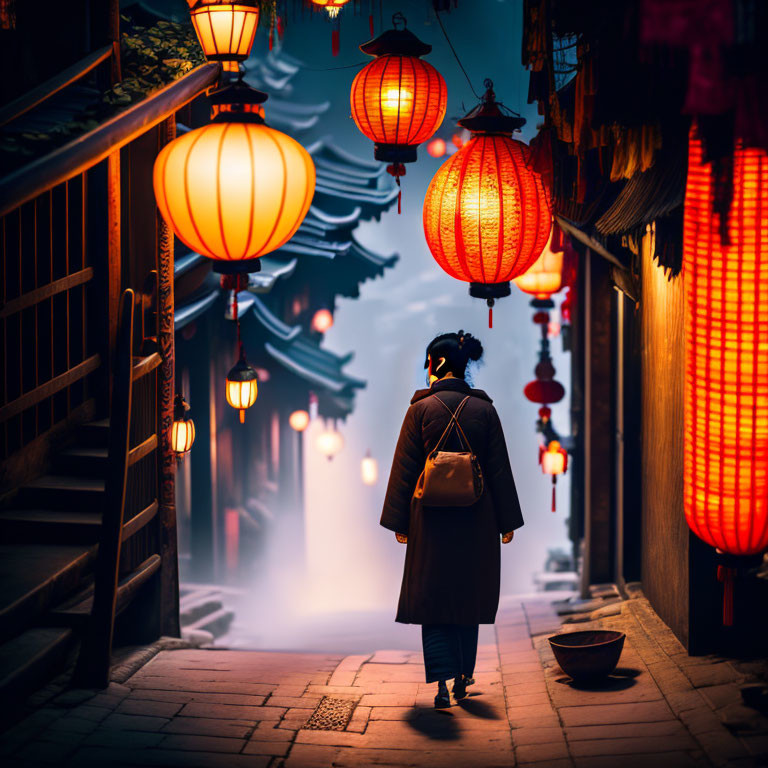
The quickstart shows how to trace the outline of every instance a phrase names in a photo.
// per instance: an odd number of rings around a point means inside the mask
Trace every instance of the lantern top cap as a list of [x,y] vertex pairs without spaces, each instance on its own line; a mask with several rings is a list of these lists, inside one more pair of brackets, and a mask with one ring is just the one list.
[[[386,55],[397,55],[421,57],[431,52],[432,46],[423,42],[406,28],[407,21],[402,13],[398,12],[393,15],[392,20],[394,28],[386,31],[369,41],[359,46],[362,52],[375,57]],[[402,24],[402,28],[397,27]]]
[[492,134],[510,134],[526,125],[526,120],[518,114],[507,108],[501,103],[497,102],[492,80],[487,79],[483,82],[486,90],[480,103],[463,118],[457,124],[473,133]]
[[174,401],[174,420],[177,421],[186,420],[186,412],[190,410],[190,406],[185,400],[181,393],[176,393]]
[[228,381],[239,382],[243,382],[257,380],[257,370],[247,363],[243,353],[241,351],[241,355],[235,365],[231,368],[226,377]]
[[[208,96],[215,115],[212,122],[251,122],[264,123],[263,119],[254,108],[268,99],[268,94],[258,90],[243,82],[241,73],[239,78],[234,82],[217,89]],[[224,106],[229,108],[225,110],[216,110]]]

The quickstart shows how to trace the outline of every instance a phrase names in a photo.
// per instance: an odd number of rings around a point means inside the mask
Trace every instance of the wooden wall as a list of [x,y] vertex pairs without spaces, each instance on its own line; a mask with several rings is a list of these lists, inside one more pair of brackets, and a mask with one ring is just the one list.
[[642,582],[644,591],[656,611],[685,645],[689,645],[689,531],[683,512],[683,399],[684,373],[683,276],[668,280],[652,258],[652,237],[648,234],[643,240],[641,272],[642,287],[641,296],[642,412],[641,418],[642,492]]

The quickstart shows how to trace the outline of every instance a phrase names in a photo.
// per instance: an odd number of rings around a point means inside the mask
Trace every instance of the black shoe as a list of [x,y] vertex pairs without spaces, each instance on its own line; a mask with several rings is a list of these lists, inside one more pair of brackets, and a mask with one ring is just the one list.
[[439,685],[437,694],[434,700],[434,707],[437,709],[448,708],[451,706],[450,697],[446,684],[444,682]]
[[453,692],[454,698],[458,701],[468,696],[466,690],[468,686],[474,684],[474,679],[462,676],[461,678],[454,678]]

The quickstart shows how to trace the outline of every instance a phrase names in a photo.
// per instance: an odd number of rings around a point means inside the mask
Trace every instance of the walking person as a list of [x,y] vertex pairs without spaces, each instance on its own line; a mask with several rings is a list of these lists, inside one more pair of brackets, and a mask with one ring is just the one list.
[[508,543],[523,520],[501,424],[490,397],[481,390],[471,388],[464,378],[468,364],[482,358],[482,344],[470,334],[461,331],[439,335],[427,347],[425,364],[429,388],[417,391],[405,416],[394,457],[380,524],[395,533],[398,541],[407,544],[404,571],[396,622],[422,625],[422,639],[427,683],[438,682],[435,708],[451,706],[447,683],[452,678],[454,699],[463,699],[473,681],[479,624],[494,624],[500,592],[500,542]]

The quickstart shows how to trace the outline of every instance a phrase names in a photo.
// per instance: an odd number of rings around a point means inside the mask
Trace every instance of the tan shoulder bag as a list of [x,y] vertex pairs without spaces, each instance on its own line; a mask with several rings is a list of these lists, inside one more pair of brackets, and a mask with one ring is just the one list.
[[[479,463],[458,421],[461,411],[469,399],[469,395],[465,397],[453,413],[440,397],[434,396],[452,415],[434,450],[427,457],[424,468],[418,480],[414,494],[425,506],[457,507],[470,506],[478,500],[483,492],[483,477]],[[462,450],[458,452],[442,451],[441,448],[454,428],[458,431]]]

